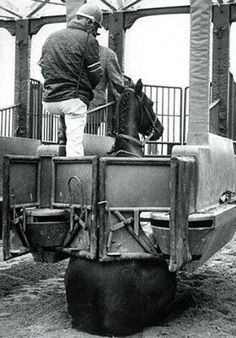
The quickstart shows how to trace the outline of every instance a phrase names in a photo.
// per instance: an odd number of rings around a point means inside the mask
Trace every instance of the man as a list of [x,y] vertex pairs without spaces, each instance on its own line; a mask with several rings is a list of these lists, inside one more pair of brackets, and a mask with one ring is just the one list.
[[44,106],[49,113],[54,114],[64,114],[65,118],[67,142],[66,149],[67,156],[84,156],[83,139],[84,129],[86,122],[86,116],[89,103],[93,98],[93,89],[95,88],[102,76],[102,70],[100,62],[99,47],[94,32],[101,26],[102,18],[102,13],[99,7],[94,4],[83,4],[76,13],[76,18],[69,23],[66,29],[61,30],[49,36],[43,46],[42,55],[40,62],[42,74],[45,80],[44,84],[43,99]]
[[107,103],[107,88],[109,84],[112,93],[114,97],[115,101],[117,101],[121,93],[124,88],[124,84],[122,72],[115,52],[109,48],[104,46],[99,45],[100,55],[100,60],[103,71],[103,75],[98,84],[94,90],[94,99],[90,102],[89,109],[93,109],[99,106],[103,105]]
[[[119,65],[116,53],[108,47],[103,46],[99,45],[100,53],[100,60],[103,72],[103,75],[98,84],[94,90],[94,99],[90,103],[89,110],[92,110],[107,103],[107,99],[108,89],[109,88],[114,100],[117,102],[121,93],[124,88],[123,77],[121,69]],[[99,116],[99,122],[97,121],[93,126],[93,133],[96,134],[98,133],[98,129],[103,121],[104,116]]]

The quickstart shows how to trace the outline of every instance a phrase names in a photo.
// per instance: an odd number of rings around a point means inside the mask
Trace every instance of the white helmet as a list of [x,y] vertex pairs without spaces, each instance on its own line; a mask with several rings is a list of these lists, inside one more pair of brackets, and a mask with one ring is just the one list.
[[95,22],[100,26],[98,27],[102,27],[101,25],[103,17],[101,9],[95,4],[91,4],[85,3],[77,10],[76,15],[76,16],[80,16],[88,18]]

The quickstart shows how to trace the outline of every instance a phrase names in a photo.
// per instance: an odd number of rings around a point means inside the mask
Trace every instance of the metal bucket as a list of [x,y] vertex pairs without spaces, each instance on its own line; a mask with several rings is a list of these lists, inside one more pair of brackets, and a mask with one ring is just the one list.
[[65,237],[69,229],[70,225],[69,216],[69,212],[64,209],[55,209],[43,208],[41,209],[32,209],[26,211],[26,236],[31,247],[45,247],[49,248],[62,247]]

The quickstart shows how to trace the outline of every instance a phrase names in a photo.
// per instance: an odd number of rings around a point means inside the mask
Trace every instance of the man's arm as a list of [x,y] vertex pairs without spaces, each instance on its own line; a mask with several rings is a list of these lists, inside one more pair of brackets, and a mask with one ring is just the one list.
[[103,73],[100,61],[99,50],[99,46],[97,41],[91,34],[88,40],[88,44],[86,54],[86,58],[88,70],[88,77],[92,87],[94,89],[100,80],[102,76]]
[[124,88],[123,74],[122,73],[118,60],[116,53],[112,50],[108,48],[108,56],[106,64],[107,72],[108,77],[112,92],[116,100],[119,98],[119,94],[121,94]]

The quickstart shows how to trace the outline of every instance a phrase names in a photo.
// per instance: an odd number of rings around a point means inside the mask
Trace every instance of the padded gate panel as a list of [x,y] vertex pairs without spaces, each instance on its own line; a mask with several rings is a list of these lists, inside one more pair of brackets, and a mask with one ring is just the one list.
[[104,190],[105,199],[109,201],[109,205],[119,208],[120,207],[159,207],[164,208],[170,206],[170,192],[169,188],[170,172],[170,159],[152,159],[148,158],[136,159],[129,159],[125,158],[121,159],[103,159],[105,171],[102,174],[104,182]]
[[121,259],[156,258],[160,256],[153,244],[150,238],[147,237],[142,227],[141,214],[146,211],[167,210],[170,205],[170,192],[169,188],[170,172],[170,160],[166,158],[165,159],[139,158],[101,158],[100,163],[99,179],[100,183],[99,196],[100,203],[99,210],[99,244],[100,242],[99,250],[100,260],[104,261],[108,260]]
[[38,184],[39,166],[39,162],[37,158],[27,159],[17,157],[9,158],[9,167],[6,169],[7,165],[5,161],[4,169],[9,170],[9,193],[11,200],[11,204],[32,204],[30,203],[37,204],[39,196],[38,195]]
[[3,250],[4,260],[29,253],[29,245],[24,230],[24,211],[26,207],[34,207],[39,205],[39,179],[40,171],[39,160],[37,157],[11,156],[5,156],[3,163],[3,203],[2,214],[3,236]]
[[81,189],[78,182],[81,182],[84,198],[84,202],[87,206],[93,204],[92,201],[96,194],[95,193],[97,181],[96,177],[97,175],[97,157],[87,157],[79,159],[53,158],[53,183],[52,202],[55,204],[70,204],[70,196],[69,191],[68,182],[71,177],[77,177],[79,181],[73,180],[71,182],[71,187],[73,194],[72,199],[74,204],[81,204]]

